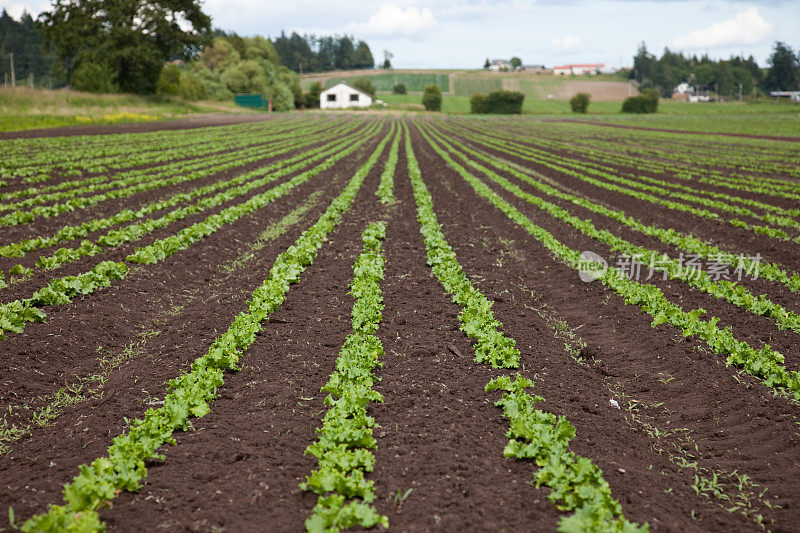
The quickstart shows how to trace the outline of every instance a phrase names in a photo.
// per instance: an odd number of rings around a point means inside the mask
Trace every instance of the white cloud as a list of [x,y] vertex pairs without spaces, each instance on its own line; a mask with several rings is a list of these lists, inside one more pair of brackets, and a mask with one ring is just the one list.
[[576,53],[584,50],[583,44],[580,38],[575,36],[567,36],[562,38],[558,37],[554,37],[550,42],[550,46],[553,51],[561,53]]
[[759,43],[769,36],[774,27],[761,17],[756,7],[752,7],[725,21],[715,23],[705,28],[695,30],[684,36],[674,39],[670,45],[677,48],[710,48],[731,45],[750,45]]
[[383,4],[366,22],[351,22],[348,27],[349,31],[356,32],[360,35],[388,37],[409,36],[432,28],[437,25],[432,9],[426,8],[408,7],[404,9],[394,4]]

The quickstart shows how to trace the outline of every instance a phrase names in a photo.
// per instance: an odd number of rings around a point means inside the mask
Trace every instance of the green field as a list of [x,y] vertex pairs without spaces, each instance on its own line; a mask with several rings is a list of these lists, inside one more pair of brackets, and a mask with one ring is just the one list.
[[[572,114],[568,102],[557,100],[541,100],[526,98],[523,105],[523,112],[527,114],[554,115],[561,115]],[[386,94],[377,97],[390,105],[387,108],[392,109],[412,111],[424,111],[421,101],[421,95],[404,95]],[[442,112],[450,114],[470,114],[470,98],[466,96],[443,95]],[[603,114],[618,113],[621,105],[619,102],[595,102],[590,105],[590,114]]]
[[602,122],[607,123],[680,131],[692,131],[714,133],[729,133],[789,137],[800,137],[800,105],[785,103],[757,103],[689,104],[676,102],[662,101],[659,107],[659,113],[652,115],[620,115],[603,117]]
[[[591,101],[587,115],[577,115],[572,112],[568,102],[561,100],[551,100],[526,97],[523,106],[523,113],[547,116],[569,116],[573,118],[593,120],[594,115],[604,115],[603,122],[636,125],[668,129],[716,132],[746,133],[753,129],[764,135],[800,135],[800,106],[788,103],[756,102],[697,103],[692,104],[661,99],[658,112],[654,115],[622,115],[620,102]],[[424,111],[420,95],[406,95],[384,94],[377,97],[390,105],[386,108],[393,110]],[[469,97],[461,96],[443,95],[442,113],[451,114],[468,114],[470,110]]]
[[[432,73],[407,73],[400,71],[393,71],[369,75],[346,75],[338,77],[329,77],[323,84],[325,88],[332,86],[341,81],[351,84],[359,78],[368,78],[373,84],[377,91],[387,92],[392,91],[395,85],[399,83],[405,84],[408,91],[424,91],[425,87],[432,85],[437,85],[445,92],[450,91],[449,74],[440,72]],[[315,80],[314,78],[307,78],[302,80],[302,87],[306,91]]]

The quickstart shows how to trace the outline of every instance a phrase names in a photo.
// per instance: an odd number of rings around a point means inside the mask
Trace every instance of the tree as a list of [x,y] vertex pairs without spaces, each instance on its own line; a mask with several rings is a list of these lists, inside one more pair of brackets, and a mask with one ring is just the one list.
[[242,57],[224,37],[218,37],[213,40],[213,45],[205,48],[200,58],[201,64],[213,72],[221,73],[230,66],[241,61]]
[[352,83],[353,87],[369,95],[374,98],[376,94],[376,88],[370,80],[366,78],[359,78]]
[[774,44],[773,52],[768,61],[770,66],[764,83],[766,91],[777,90],[788,91],[800,89],[800,67],[798,67],[798,60],[791,48],[781,41]]
[[[55,57],[51,51],[43,49],[43,37],[34,20],[28,12],[24,10],[18,21],[12,18],[4,8],[0,14],[0,78],[6,77],[11,80],[9,55],[14,53],[14,64],[15,76],[19,83],[26,83],[30,75],[34,76],[35,81],[40,82],[45,78],[50,78]],[[56,84],[60,84],[61,79],[55,79]]]
[[734,77],[730,66],[727,61],[721,61],[717,69],[716,78],[717,90],[718,94],[726,96],[732,93],[734,84]]
[[207,98],[222,100],[231,99],[235,93],[256,93],[273,100],[273,109],[277,111],[287,111],[304,104],[306,100],[297,74],[279,63],[279,55],[271,41],[262,37],[240,37],[234,34],[223,34],[219,32],[212,46],[206,47],[197,60],[190,62],[180,76],[180,93],[185,98],[198,93]]
[[119,87],[123,92],[146,93],[155,92],[158,77],[166,61],[171,58],[189,59],[195,56],[211,37],[211,19],[202,10],[198,0],[165,0],[155,3],[144,0],[54,0],[50,11],[44,12],[39,17],[46,44],[54,47],[61,62],[69,66],[67,70],[70,75],[84,62],[106,65],[112,69]]
[[321,82],[313,82],[309,88],[308,92],[305,96],[305,106],[308,108],[320,108],[320,94],[323,89]]
[[359,41],[355,48],[352,55],[352,59],[351,63],[352,67],[358,69],[373,68],[375,64],[373,56],[368,45],[363,41]]
[[633,74],[635,79],[641,83],[642,83],[648,78],[652,79],[653,69],[654,65],[657,61],[655,57],[647,51],[646,42],[642,41],[634,58],[634,65]]
[[488,70],[490,67],[490,63],[489,58],[486,58],[483,68]]
[[427,111],[440,111],[442,103],[442,95],[440,87],[437,85],[430,85],[425,88],[422,98],[422,103]]
[[590,95],[586,93],[578,93],[569,100],[569,102],[572,111],[576,113],[586,113],[590,102]]
[[522,60],[518,57],[515,56],[510,59],[510,63],[512,68],[516,70],[521,68],[522,66]]
[[703,63],[696,66],[694,70],[695,77],[694,80],[695,84],[702,88],[713,86],[716,74],[712,65],[708,63]]
[[393,59],[393,54],[387,49],[383,51],[384,58],[383,67],[385,69],[390,69],[392,68],[391,59]]
[[222,75],[222,80],[233,93],[249,93],[266,94],[268,86],[268,78],[263,68],[257,61],[251,60],[246,60],[238,63],[227,69]]

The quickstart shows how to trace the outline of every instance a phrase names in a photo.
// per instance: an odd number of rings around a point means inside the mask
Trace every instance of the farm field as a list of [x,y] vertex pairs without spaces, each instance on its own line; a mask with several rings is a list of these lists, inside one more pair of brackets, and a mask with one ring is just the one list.
[[773,133],[766,114],[707,135],[670,120],[648,123],[600,117],[593,123],[554,118],[294,112],[258,122],[189,129],[0,140],[0,509],[9,509],[9,525],[27,531],[251,531],[335,531],[358,527],[404,531],[785,531],[797,527],[800,501],[800,149],[790,126]]
[[[588,92],[595,101],[618,102],[615,107],[617,111],[622,100],[631,94],[639,94],[635,86],[629,87],[628,81],[613,75],[559,77],[526,71],[512,72],[493,72],[481,70],[424,70],[402,69],[393,70],[373,69],[357,71],[334,71],[301,75],[301,84],[305,91],[315,82],[319,82],[326,88],[342,81],[352,83],[364,77],[373,83],[380,99],[392,92],[395,84],[404,83],[409,94],[421,95],[427,85],[438,85],[446,97],[466,100],[468,109],[468,99],[475,93],[487,93],[497,90],[511,90],[523,92],[526,96],[526,102],[542,102],[542,106],[549,103],[548,97],[561,101],[568,100],[578,92]],[[418,97],[414,103],[420,103]]]

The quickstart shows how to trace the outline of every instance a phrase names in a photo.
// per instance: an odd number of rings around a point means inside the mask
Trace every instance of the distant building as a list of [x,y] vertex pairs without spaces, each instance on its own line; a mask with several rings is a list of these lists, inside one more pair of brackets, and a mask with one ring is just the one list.
[[711,100],[707,92],[703,92],[699,91],[693,86],[686,82],[683,82],[675,87],[671,96],[672,101],[684,101],[692,103],[701,102],[707,102]]
[[596,75],[598,72],[606,69],[605,64],[572,64],[570,65],[566,65],[558,66],[553,69],[553,74],[557,76],[578,75]]
[[352,107],[369,107],[373,102],[373,98],[369,95],[351,86],[344,82],[341,82],[325,90],[320,93],[320,109],[340,109]]
[[786,97],[790,98],[791,102],[800,103],[800,91],[771,91],[769,95],[777,98]]
[[489,70],[496,71],[507,70],[511,70],[512,68],[510,61],[505,59],[494,59],[490,61]]
[[542,73],[546,71],[547,70],[545,66],[546,65],[523,65],[522,68],[523,70],[538,73]]

